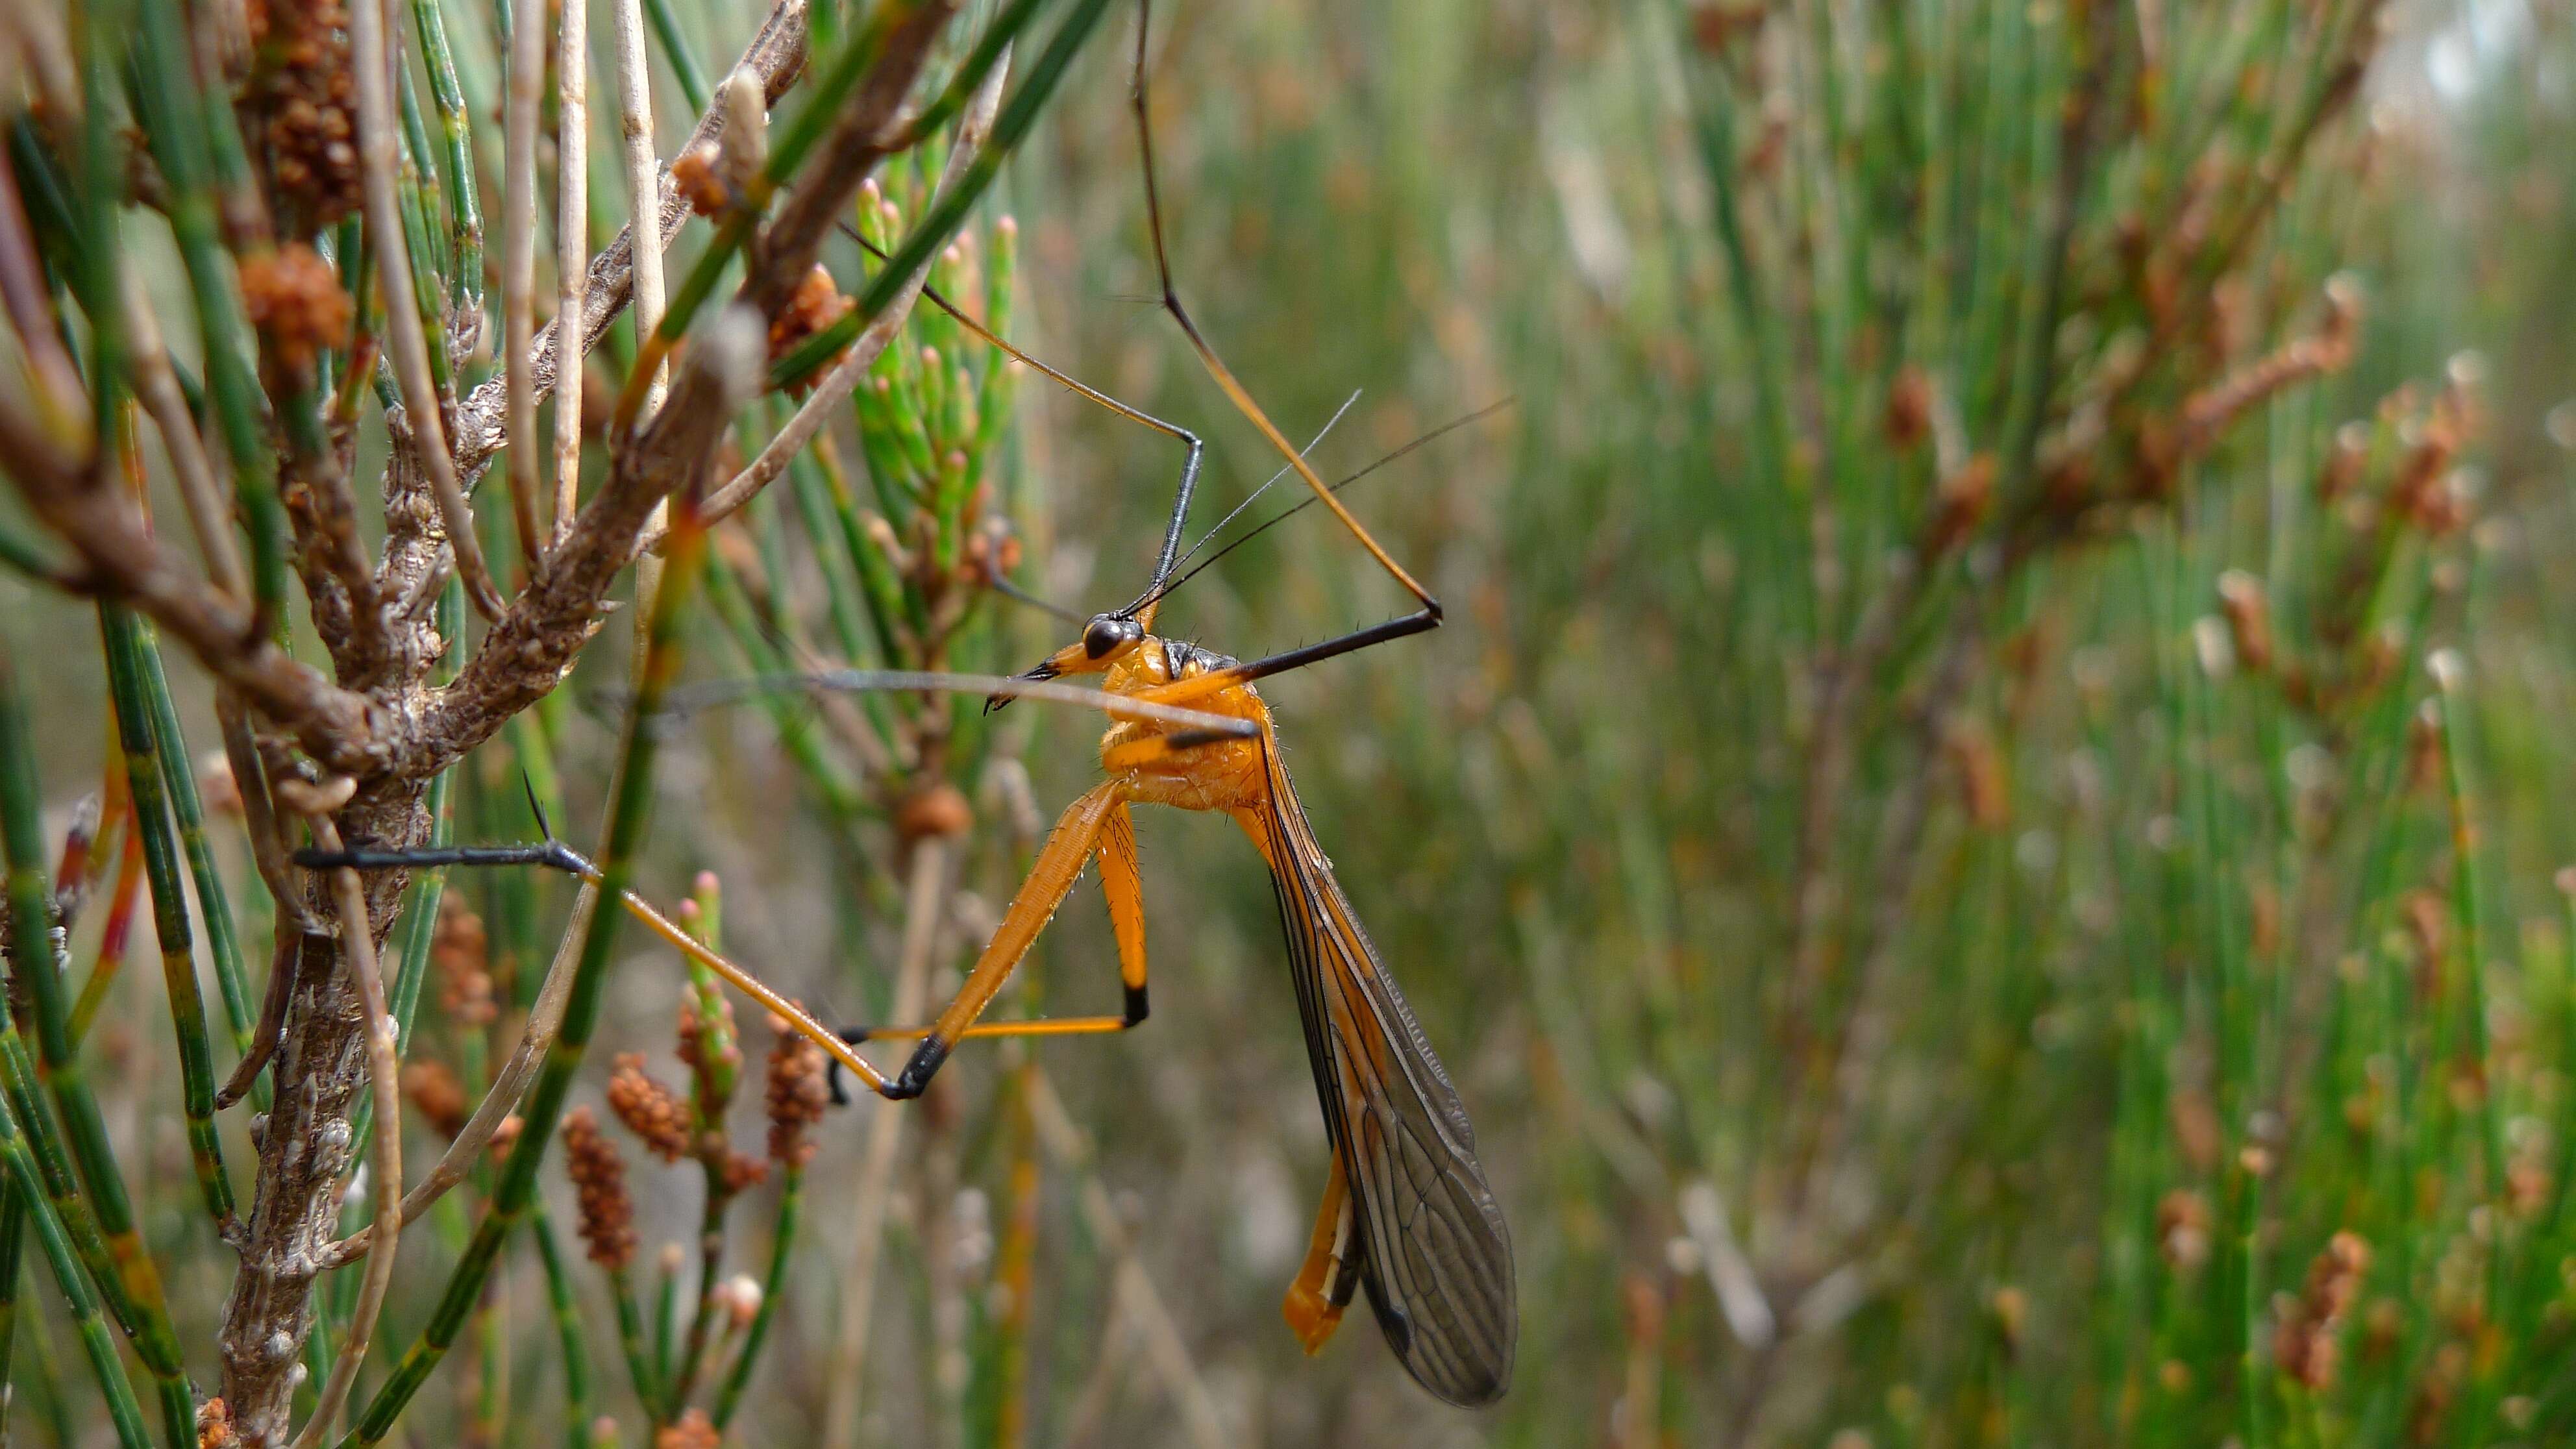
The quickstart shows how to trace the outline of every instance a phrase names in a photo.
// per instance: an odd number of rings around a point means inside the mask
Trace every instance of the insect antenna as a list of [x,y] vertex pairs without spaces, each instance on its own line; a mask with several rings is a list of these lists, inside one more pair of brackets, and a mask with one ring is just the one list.
[[[1329,486],[1336,493],[1436,440],[1513,406],[1517,399],[1507,397],[1431,429]],[[1205,559],[1166,583],[1149,602],[1158,603],[1175,592],[1187,581],[1263,533],[1314,505],[1318,500],[1309,496],[1229,542]],[[1290,470],[1283,468],[1191,548],[1191,555]]]
[[[980,340],[1058,383],[1069,391],[1116,414],[1169,434],[1177,429],[1082,382],[1037,359],[996,334],[936,288],[925,284],[919,294]],[[1272,486],[1295,469],[1293,462],[1284,465],[1184,551],[1174,554],[1190,498],[1186,481],[1167,534],[1164,556],[1147,591],[1121,613],[1132,615],[1151,607],[1171,592],[1170,576]],[[997,575],[993,585],[1006,595],[1078,626],[1086,617],[1036,599]],[[1311,453],[1355,404],[1362,392],[1354,389],[1302,450]],[[889,259],[885,251],[844,221],[840,231],[879,261]],[[1433,436],[1435,432],[1380,461],[1379,466]],[[1161,306],[1160,297],[1135,299]]]
[[[1185,564],[1274,485],[1292,472],[1292,466],[1284,464],[1248,495],[1182,553],[1175,565]],[[1356,388],[1320,429],[1303,451],[1309,454],[1316,448],[1362,395]],[[1153,596],[1157,601],[1171,591],[1166,586]]]
[[[1182,442],[1186,453],[1182,476],[1153,574],[1145,591],[1120,614],[1131,617],[1150,606],[1151,599],[1176,566],[1182,536],[1201,465],[1203,444],[1196,434],[1117,399],[1037,359],[995,333],[932,286],[923,285],[921,295],[979,339],[1095,405]],[[844,221],[839,230],[880,261],[891,261],[889,255]]]
[[1021,588],[998,571],[989,576],[989,585],[993,590],[1014,601],[1077,627],[1087,622],[1086,617],[1072,610],[1039,597]]

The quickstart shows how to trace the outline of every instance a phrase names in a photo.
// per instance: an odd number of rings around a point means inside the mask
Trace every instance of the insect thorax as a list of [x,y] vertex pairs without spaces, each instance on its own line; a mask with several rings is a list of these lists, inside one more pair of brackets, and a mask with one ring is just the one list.
[[[1260,796],[1266,775],[1258,739],[1210,741],[1126,770],[1139,799],[1196,810],[1247,807]],[[1150,636],[1110,669],[1104,686],[1113,693],[1135,693],[1172,680],[1194,677],[1235,666],[1235,658],[1183,642]],[[1251,684],[1231,684],[1187,703],[1195,711],[1266,722],[1267,710]],[[1104,758],[1122,745],[1178,731],[1163,723],[1131,720],[1114,723],[1101,740]]]

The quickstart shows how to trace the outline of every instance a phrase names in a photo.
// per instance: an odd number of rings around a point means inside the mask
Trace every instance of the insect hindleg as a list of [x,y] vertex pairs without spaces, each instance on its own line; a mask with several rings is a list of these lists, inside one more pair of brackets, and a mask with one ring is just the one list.
[[1282,1305],[1283,1314],[1307,1354],[1317,1354],[1334,1333],[1356,1286],[1356,1257],[1351,1251],[1350,1235],[1355,1225],[1346,1172],[1340,1153],[1333,1153],[1326,1190],[1313,1228],[1308,1254]]
[[1415,628],[1435,627],[1443,614],[1439,603],[1362,525],[1286,438],[1206,340],[1182,304],[1175,287],[1164,236],[1149,114],[1147,39],[1151,14],[1150,0],[1140,4],[1131,96],[1137,129],[1149,225],[1164,309],[1172,316],[1204,368],[1236,408],[1300,475],[1315,496],[1418,604]]
[[[1120,799],[1100,825],[1097,849],[1103,885],[1117,942],[1124,999],[1121,1014],[1050,1018],[1003,1022],[979,1022],[964,1028],[956,1039],[1102,1034],[1127,1031],[1145,1022],[1149,1013],[1141,886],[1129,806]],[[933,1034],[932,1026],[858,1028],[843,1034],[851,1042],[924,1039]]]
[[919,1096],[957,1041],[963,1038],[993,999],[1078,878],[1113,810],[1124,809],[1114,780],[1092,788],[1066,808],[997,929],[957,994],[938,1016],[896,1078],[880,1094],[899,1099]]

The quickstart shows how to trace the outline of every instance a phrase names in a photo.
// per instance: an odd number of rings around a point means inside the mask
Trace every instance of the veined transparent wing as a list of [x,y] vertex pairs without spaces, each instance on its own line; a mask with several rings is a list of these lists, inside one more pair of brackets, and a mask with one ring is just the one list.
[[1477,1405],[1498,1399],[1509,1383],[1518,1324],[1509,1232],[1474,1154],[1473,1130],[1455,1089],[1341,889],[1304,815],[1273,738],[1265,734],[1271,801],[1265,824],[1274,884],[1313,1071],[1329,1135],[1352,1185],[1355,1250],[1371,1307],[1399,1360],[1424,1388],[1452,1404]]

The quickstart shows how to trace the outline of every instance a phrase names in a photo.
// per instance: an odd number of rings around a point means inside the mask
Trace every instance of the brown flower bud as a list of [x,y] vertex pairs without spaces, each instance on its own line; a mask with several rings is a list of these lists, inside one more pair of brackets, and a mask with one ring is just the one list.
[[612,1271],[621,1271],[632,1263],[636,1247],[633,1203],[626,1186],[624,1161],[613,1143],[598,1128],[593,1112],[585,1105],[569,1112],[562,1122],[567,1174],[577,1191],[578,1227],[591,1259]]
[[233,1449],[240,1441],[232,1426],[228,1403],[222,1396],[215,1396],[207,1399],[196,1411],[195,1424],[199,1449]]
[[1713,1],[1692,6],[1689,15],[1690,32],[1693,43],[1704,55],[1715,57],[1723,55],[1742,37],[1750,35],[1759,29],[1766,15],[1765,7],[1758,3],[1733,4],[1717,3]]
[[738,1084],[743,1058],[730,1002],[719,994],[704,993],[713,1008],[711,1016],[702,1008],[701,991],[695,985],[681,994],[674,1054],[691,1070],[699,1119],[711,1123],[720,1122]]
[[2005,762],[1993,736],[1980,721],[1964,717],[1953,722],[1942,736],[1942,750],[1960,774],[1963,795],[1971,821],[1981,829],[1996,829],[2007,822],[2009,815],[2009,789]]
[[1955,472],[1940,481],[1924,535],[1922,551],[1926,557],[1939,557],[1965,541],[1983,520],[1991,504],[1997,466],[1991,453],[1978,453]]
[[727,1195],[742,1193],[767,1181],[769,1163],[765,1159],[734,1151],[726,1150],[720,1172],[720,1180]]
[[473,1029],[488,1026],[497,1016],[493,984],[489,971],[488,938],[481,918],[465,906],[458,894],[445,894],[432,946],[432,961],[441,982],[441,1007],[459,1024]]
[[2262,582],[2247,571],[2230,569],[2217,580],[2217,590],[2239,666],[2255,674],[2269,671],[2274,655],[2273,637],[2269,625],[2268,600]]
[[972,811],[964,795],[952,785],[941,782],[910,792],[896,807],[896,823],[899,835],[906,841],[962,834],[972,826]]
[[343,0],[314,0],[296,5],[262,5],[254,27],[264,56],[241,100],[246,114],[260,116],[284,233],[310,235],[358,209],[362,199],[362,181],[355,142],[355,89],[350,57],[349,14]]
[[2022,1340],[2028,1318],[2028,1301],[2026,1293],[2016,1286],[2006,1285],[1996,1289],[1991,1296],[1990,1303],[1998,1331],[2008,1352],[2017,1349]]
[[2280,1295],[2272,1348],[2276,1362],[2284,1372],[2312,1391],[2331,1386],[2339,1359],[2338,1333],[2359,1291],[2370,1257],[2366,1241],[2350,1231],[2337,1231],[2311,1265],[2302,1295]]
[[2351,491],[2360,481],[2368,458],[2371,430],[2365,422],[2353,421],[2341,425],[2334,434],[2331,447],[2317,478],[2316,494],[2320,503],[2331,504]]
[[807,1134],[820,1121],[829,1099],[823,1053],[814,1044],[773,1017],[776,1038],[766,1060],[765,1104],[769,1121],[768,1154],[771,1159],[788,1168],[800,1168],[810,1160],[816,1148]]
[[406,1062],[401,1069],[400,1082],[405,1097],[441,1137],[452,1139],[460,1133],[468,1119],[470,1108],[464,1087],[452,1069],[442,1062],[424,1059]]
[[731,203],[730,194],[719,174],[716,145],[709,141],[687,149],[671,163],[670,174],[676,192],[687,199],[693,212],[699,215],[713,217],[725,211]]
[[2206,1198],[2194,1189],[2176,1188],[2165,1193],[2158,1203],[2156,1229],[2159,1249],[2168,1265],[2178,1271],[2191,1271],[2207,1260],[2212,1245],[2210,1211]]
[[646,1073],[640,1053],[626,1053],[618,1055],[606,1093],[609,1107],[619,1120],[649,1151],[666,1162],[675,1162],[692,1152],[691,1110],[677,1092]]
[[2443,722],[2436,702],[2427,697],[2420,705],[2410,722],[2407,740],[2407,773],[2409,789],[2437,791],[2443,788],[2445,773]]
[[[793,352],[803,341],[833,325],[855,309],[855,301],[842,293],[828,271],[818,263],[810,269],[785,307],[771,323],[769,333],[769,360],[774,365]],[[799,395],[810,390],[819,371],[794,389]]]
[[267,338],[277,360],[293,369],[309,367],[320,349],[347,346],[354,314],[354,302],[341,287],[332,266],[308,245],[293,241],[277,249],[244,257],[238,271],[246,317]]

